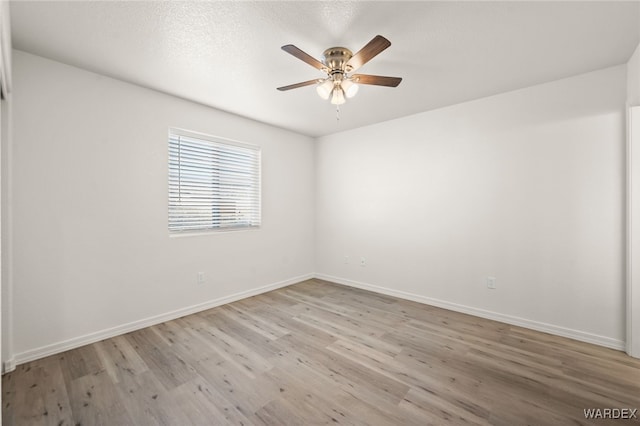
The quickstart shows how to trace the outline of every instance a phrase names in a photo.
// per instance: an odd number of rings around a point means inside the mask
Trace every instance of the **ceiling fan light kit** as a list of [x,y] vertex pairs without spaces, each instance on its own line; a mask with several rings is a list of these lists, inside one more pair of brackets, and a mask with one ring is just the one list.
[[333,47],[325,50],[322,56],[322,61],[317,60],[293,45],[281,46],[283,50],[314,67],[326,73],[328,77],[321,79],[316,79],[281,87],[277,90],[284,91],[311,85],[316,85],[316,92],[324,100],[330,100],[331,104],[338,106],[344,104],[347,98],[353,98],[358,91],[358,84],[362,84],[392,87],[397,87],[403,78],[360,74],[351,74],[391,45],[387,39],[378,35],[354,55],[349,49],[342,47]]
[[346,101],[343,89],[340,87],[335,87],[332,92],[331,103],[335,105],[341,105],[345,103]]
[[328,100],[332,93],[334,88],[334,82],[330,78],[318,80],[318,84],[316,90],[319,96],[324,100]]
[[347,98],[351,98],[355,96],[359,90],[359,86],[352,80],[354,79],[348,78],[350,79],[345,79],[341,84],[341,86]]

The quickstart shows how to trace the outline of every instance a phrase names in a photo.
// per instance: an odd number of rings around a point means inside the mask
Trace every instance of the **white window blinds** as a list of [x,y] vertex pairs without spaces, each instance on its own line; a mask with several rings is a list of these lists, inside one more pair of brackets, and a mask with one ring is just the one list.
[[237,144],[202,135],[194,136],[171,130],[169,137],[169,232],[175,232],[256,227],[260,225],[261,216],[260,207],[260,148]]

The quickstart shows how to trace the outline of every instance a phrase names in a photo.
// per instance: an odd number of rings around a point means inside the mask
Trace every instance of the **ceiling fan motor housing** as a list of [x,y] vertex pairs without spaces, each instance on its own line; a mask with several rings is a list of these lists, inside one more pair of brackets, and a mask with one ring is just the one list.
[[351,67],[346,65],[353,55],[354,54],[350,50],[344,47],[332,47],[324,51],[322,57],[322,62],[329,68],[328,75],[343,74],[351,71]]

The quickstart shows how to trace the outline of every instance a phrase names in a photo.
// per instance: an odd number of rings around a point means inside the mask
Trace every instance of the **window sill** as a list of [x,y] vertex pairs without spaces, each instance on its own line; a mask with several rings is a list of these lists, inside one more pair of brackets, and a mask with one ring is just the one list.
[[250,227],[227,228],[215,229],[210,229],[194,231],[174,232],[170,232],[169,235],[170,238],[176,238],[191,237],[209,235],[215,235],[231,233],[256,231],[262,228],[259,226],[252,226]]

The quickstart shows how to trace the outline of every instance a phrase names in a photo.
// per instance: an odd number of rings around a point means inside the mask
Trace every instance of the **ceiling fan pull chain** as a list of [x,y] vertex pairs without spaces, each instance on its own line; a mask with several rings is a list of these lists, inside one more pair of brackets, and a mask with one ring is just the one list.
[[340,110],[339,105],[336,105],[336,119],[338,123],[340,119]]

